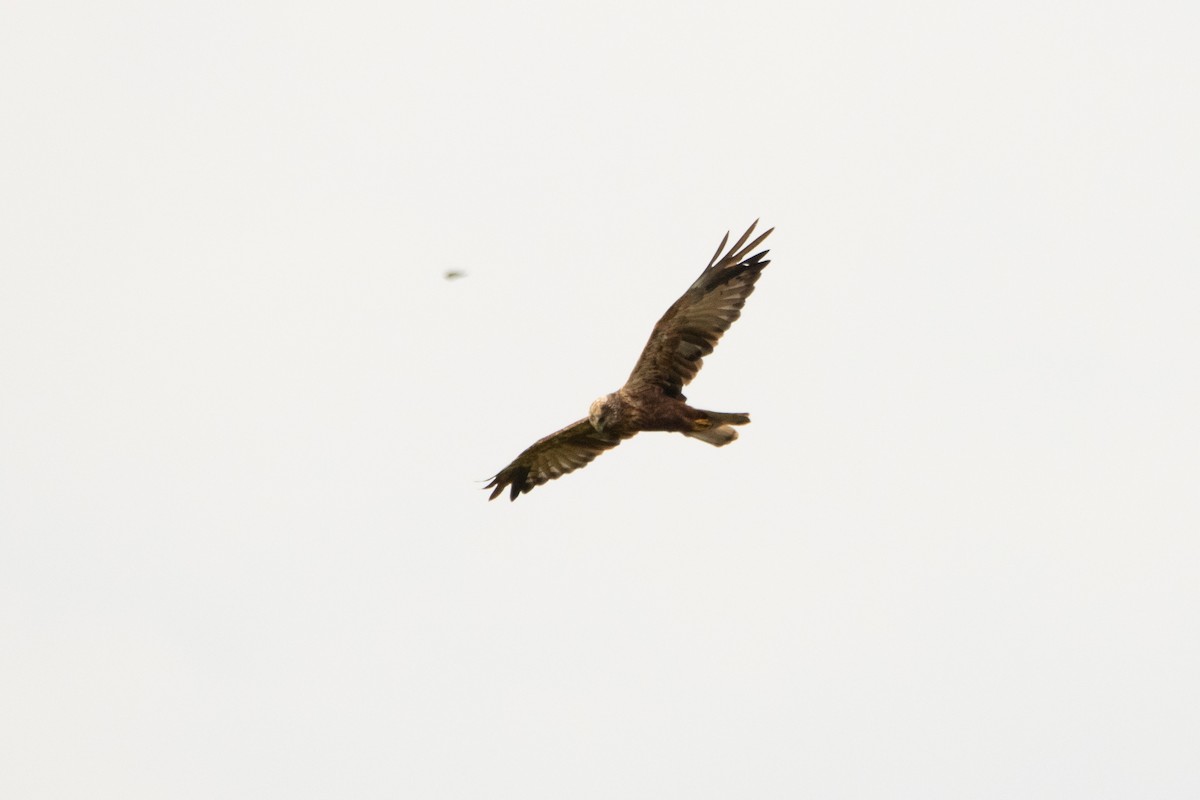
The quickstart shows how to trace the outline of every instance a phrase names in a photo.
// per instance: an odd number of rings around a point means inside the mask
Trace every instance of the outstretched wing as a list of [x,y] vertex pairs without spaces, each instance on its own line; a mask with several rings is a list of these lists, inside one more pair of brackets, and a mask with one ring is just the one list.
[[520,454],[512,463],[499,472],[484,489],[495,487],[489,498],[493,500],[511,485],[510,500],[515,500],[520,494],[529,492],[535,487],[585,466],[603,452],[617,446],[626,436],[599,432],[592,425],[588,418],[584,418],[540,440]]
[[657,323],[626,385],[629,389],[657,385],[669,396],[682,398],[682,388],[695,377],[702,365],[703,357],[711,353],[721,337],[739,316],[746,299],[752,292],[761,272],[771,262],[763,259],[769,251],[762,251],[746,259],[747,254],[768,237],[773,227],[746,245],[757,224],[757,219],[725,255],[721,255],[730,236],[726,234],[708,266],[686,292],[674,303]]

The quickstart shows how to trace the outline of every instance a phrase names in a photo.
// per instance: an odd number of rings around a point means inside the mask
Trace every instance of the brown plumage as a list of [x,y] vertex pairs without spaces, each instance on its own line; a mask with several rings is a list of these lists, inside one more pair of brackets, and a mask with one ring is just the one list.
[[705,411],[689,407],[681,389],[695,377],[709,353],[739,315],[763,269],[769,264],[764,250],[746,259],[746,255],[768,237],[773,228],[746,244],[757,224],[757,220],[722,257],[729,236],[727,232],[703,273],[659,320],[624,387],[593,402],[588,416],[536,442],[496,475],[484,489],[494,489],[488,499],[494,499],[510,486],[510,500],[544,483],[587,465],[599,454],[641,431],[677,431],[719,447],[738,438],[732,426],[749,424],[748,414]]

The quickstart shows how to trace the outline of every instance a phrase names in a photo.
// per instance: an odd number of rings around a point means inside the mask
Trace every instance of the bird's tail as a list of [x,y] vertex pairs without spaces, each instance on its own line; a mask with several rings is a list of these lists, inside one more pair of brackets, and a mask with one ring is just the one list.
[[716,447],[720,447],[730,443],[738,438],[738,432],[731,426],[748,424],[750,420],[749,415],[745,413],[734,413],[702,411],[703,416],[695,421],[693,430],[684,435],[698,439]]

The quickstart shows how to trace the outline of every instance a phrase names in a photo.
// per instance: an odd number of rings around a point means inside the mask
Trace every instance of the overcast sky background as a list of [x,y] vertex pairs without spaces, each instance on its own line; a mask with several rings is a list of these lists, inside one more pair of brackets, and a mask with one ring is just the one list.
[[[0,33],[0,711],[0,796],[15,798],[795,798],[1192,798],[1200,795],[1200,366],[1200,65],[1197,8],[1189,3],[441,3],[9,3]],[[687,392],[698,407],[753,413],[737,443],[719,450],[672,434],[645,435],[515,502],[487,502],[481,481],[624,381],[656,319],[695,278],[728,228],[736,235],[761,216],[773,260],[743,314]]]

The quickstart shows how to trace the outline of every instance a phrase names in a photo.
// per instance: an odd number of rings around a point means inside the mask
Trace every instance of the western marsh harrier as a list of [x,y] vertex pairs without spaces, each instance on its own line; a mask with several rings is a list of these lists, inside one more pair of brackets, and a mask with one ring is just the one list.
[[746,259],[747,254],[768,237],[773,228],[746,244],[757,224],[757,220],[722,257],[730,234],[726,234],[706,269],[658,321],[624,387],[592,402],[588,416],[534,443],[494,477],[485,489],[494,488],[488,500],[495,499],[509,486],[511,501],[540,485],[585,466],[603,452],[642,431],[679,432],[720,448],[739,436],[732,426],[749,424],[749,414],[705,411],[689,406],[681,391],[694,377],[723,334],[739,316],[763,269],[769,264],[765,250]]

